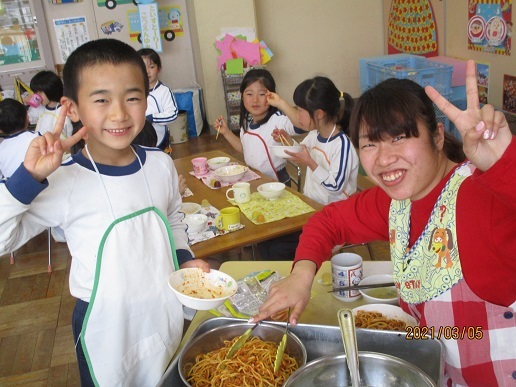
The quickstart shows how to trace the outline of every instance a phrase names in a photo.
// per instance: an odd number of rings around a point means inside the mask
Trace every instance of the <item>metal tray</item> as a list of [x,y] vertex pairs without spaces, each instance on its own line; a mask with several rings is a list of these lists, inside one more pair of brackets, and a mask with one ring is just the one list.
[[[407,340],[405,333],[364,329],[357,329],[357,342],[359,351],[378,352],[395,356],[411,363],[423,370],[437,385],[441,385],[441,377],[444,365],[444,349],[442,343],[435,339]],[[340,328],[336,326],[332,326],[305,324],[299,324],[294,327],[290,327],[291,331],[296,334],[306,347],[307,355],[307,363],[320,357],[344,352]],[[162,386],[185,387],[178,370],[178,361],[181,351],[169,366],[158,385]],[[235,318],[217,317],[205,321],[199,325],[192,335],[191,339],[209,330],[220,326],[243,321]],[[272,324],[283,325],[285,323],[267,322]]]

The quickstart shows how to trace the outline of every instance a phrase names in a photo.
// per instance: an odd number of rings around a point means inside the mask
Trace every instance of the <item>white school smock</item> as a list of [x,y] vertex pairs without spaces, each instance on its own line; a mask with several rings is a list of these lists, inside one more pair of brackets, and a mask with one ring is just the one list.
[[244,160],[248,166],[255,169],[276,180],[278,180],[276,172],[286,167],[286,160],[282,158],[273,155],[269,150],[269,146],[282,144],[275,142],[272,136],[273,129],[283,129],[291,135],[296,135],[294,127],[289,118],[279,111],[272,115],[266,123],[259,125],[250,123],[247,132],[241,127],[240,136],[243,150]]
[[[6,183],[0,183],[0,255],[16,250],[29,240],[49,227],[59,226],[63,229],[72,258],[69,281],[70,291],[73,296],[89,303],[93,285],[98,247],[105,231],[112,222],[112,215],[105,203],[105,193],[99,190],[98,178],[88,159],[79,153],[67,159],[54,173],[48,177],[48,184],[36,182],[24,168],[17,170]],[[172,230],[180,263],[187,255],[191,258],[193,254],[189,247],[185,224],[181,222],[183,216],[179,211],[182,201],[178,188],[178,177],[172,159],[159,149],[134,146],[142,162],[151,191],[154,206],[166,215]],[[97,164],[110,197],[119,198],[113,201],[115,215],[122,216],[141,209],[141,197],[148,197],[147,188],[142,184],[141,169],[137,159],[132,164],[122,167],[116,167]],[[168,273],[163,273],[165,283]]]
[[[52,132],[59,116],[62,106],[63,105],[59,104],[54,108],[45,106],[44,112],[39,116],[36,127],[36,131],[42,135],[47,132]],[[71,136],[73,129],[71,120],[67,116],[66,118],[63,130],[61,134],[61,138],[67,138]]]
[[5,137],[1,143],[0,141],[0,177],[10,177],[19,166],[23,163],[27,149],[34,138],[38,137],[40,135],[32,131],[22,131]]
[[152,115],[152,123],[157,135],[157,146],[163,142],[167,129],[167,125],[174,121],[177,117],[178,113],[178,107],[172,90],[161,82],[159,81],[150,92],[147,98],[147,105],[146,116]]
[[337,201],[346,199],[356,191],[359,162],[357,153],[349,138],[344,133],[340,132],[329,139],[320,136],[318,131],[313,130],[303,139],[302,144],[306,145],[310,155],[318,165],[315,171],[307,168],[304,186],[303,190],[303,194],[320,203],[325,205]]

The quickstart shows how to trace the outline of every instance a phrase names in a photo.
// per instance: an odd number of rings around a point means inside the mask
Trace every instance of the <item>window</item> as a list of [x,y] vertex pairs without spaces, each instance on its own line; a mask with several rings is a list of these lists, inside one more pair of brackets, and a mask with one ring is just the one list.
[[34,73],[46,68],[53,69],[54,65],[51,53],[49,40],[44,18],[44,14],[41,1],[25,0],[0,0],[0,84],[9,87],[12,83],[12,77],[17,76],[28,82]]

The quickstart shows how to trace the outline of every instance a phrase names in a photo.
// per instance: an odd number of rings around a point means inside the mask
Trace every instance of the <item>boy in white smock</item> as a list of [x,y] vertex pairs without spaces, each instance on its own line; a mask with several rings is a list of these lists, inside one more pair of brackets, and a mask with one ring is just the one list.
[[[0,254],[14,250],[49,226],[59,226],[64,230],[72,258],[69,282],[71,294],[77,299],[72,322],[82,385],[121,385],[156,386],[181,341],[184,320],[182,306],[167,285],[167,275],[181,267],[199,267],[209,272],[209,265],[201,260],[194,260],[179,210],[181,202],[178,186],[178,176],[171,158],[160,150],[129,145],[144,126],[148,84],[144,63],[133,48],[119,40],[101,39],[83,44],[69,56],[64,69],[65,96],[62,100],[63,109],[53,133],[47,132],[32,143],[21,166],[5,184],[0,184]],[[65,118],[65,111],[74,122],[80,120],[84,127],[67,139],[59,140]],[[87,137],[86,145],[81,151],[61,163],[63,153],[82,138]]]

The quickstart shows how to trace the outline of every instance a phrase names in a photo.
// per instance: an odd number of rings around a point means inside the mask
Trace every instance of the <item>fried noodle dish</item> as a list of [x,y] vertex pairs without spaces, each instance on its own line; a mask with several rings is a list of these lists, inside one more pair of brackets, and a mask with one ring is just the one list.
[[274,373],[274,363],[279,343],[266,342],[255,336],[251,337],[231,359],[224,359],[230,347],[238,338],[238,336],[231,340],[226,340],[223,347],[205,354],[198,355],[195,360],[195,364],[187,366],[186,378],[193,387],[212,386],[281,386],[298,367],[297,361],[285,352],[278,373]]
[[370,311],[366,311],[358,310],[355,319],[355,326],[358,328],[364,328],[382,330],[405,331],[406,323],[403,321],[396,319],[391,319],[386,317],[382,314],[378,312]]

